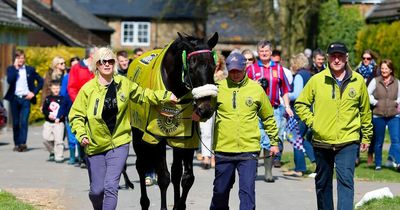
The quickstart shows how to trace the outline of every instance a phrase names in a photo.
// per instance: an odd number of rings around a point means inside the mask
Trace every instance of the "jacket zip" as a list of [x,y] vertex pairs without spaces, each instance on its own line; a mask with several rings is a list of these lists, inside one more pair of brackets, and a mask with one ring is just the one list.
[[233,91],[233,98],[232,99],[233,109],[236,109],[236,91]]
[[97,98],[95,103],[94,112],[95,117],[97,115],[97,111],[99,102],[99,98]]

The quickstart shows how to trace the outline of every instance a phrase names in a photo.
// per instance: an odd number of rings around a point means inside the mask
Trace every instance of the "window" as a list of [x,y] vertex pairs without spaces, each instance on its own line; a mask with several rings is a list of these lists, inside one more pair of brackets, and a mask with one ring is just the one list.
[[145,46],[149,46],[150,44],[150,23],[148,22],[122,22],[121,25],[121,41],[122,45],[130,45]]

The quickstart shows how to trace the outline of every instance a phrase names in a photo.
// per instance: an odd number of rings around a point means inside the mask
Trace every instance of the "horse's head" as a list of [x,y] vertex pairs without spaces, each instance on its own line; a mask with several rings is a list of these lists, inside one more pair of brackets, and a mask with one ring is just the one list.
[[211,50],[218,43],[218,33],[215,33],[208,41],[190,36],[183,36],[178,33],[179,37],[178,45],[182,52],[182,81],[187,89],[191,90],[195,101],[195,112],[203,120],[211,117],[214,111],[214,107],[211,102],[213,97],[216,97],[218,91],[214,81],[214,73],[216,66],[216,54]]

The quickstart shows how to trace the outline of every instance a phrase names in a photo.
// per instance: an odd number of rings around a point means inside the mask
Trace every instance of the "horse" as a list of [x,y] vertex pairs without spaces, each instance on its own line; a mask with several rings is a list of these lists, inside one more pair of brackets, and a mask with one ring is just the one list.
[[[158,181],[161,197],[161,210],[167,210],[166,197],[166,192],[171,180],[174,188],[174,210],[181,210],[186,209],[186,200],[190,189],[194,183],[193,164],[194,151],[198,148],[200,138],[199,133],[199,124],[191,118],[192,114],[196,113],[202,121],[210,118],[215,110],[215,98],[218,91],[213,78],[217,57],[213,49],[218,41],[218,32],[214,34],[209,40],[178,33],[178,37],[164,48],[147,52],[132,62],[129,67],[127,77],[141,86],[152,89],[170,90],[179,100],[176,104],[165,103],[161,106],[151,106],[147,104],[131,104],[131,120],[133,140],[133,147],[137,157],[136,162],[136,168],[139,173],[141,194],[140,203],[143,210],[148,210],[150,203],[145,186],[145,173],[154,168],[158,177]],[[166,161],[166,144],[173,148],[173,161],[170,175]]]

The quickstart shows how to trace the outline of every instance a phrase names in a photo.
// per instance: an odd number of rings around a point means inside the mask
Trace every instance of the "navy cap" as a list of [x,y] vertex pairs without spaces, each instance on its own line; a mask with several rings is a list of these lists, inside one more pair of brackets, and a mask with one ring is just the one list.
[[344,43],[338,42],[334,42],[330,44],[329,45],[327,51],[328,54],[337,53],[347,54],[348,52],[348,50]]
[[246,64],[246,58],[240,53],[233,53],[229,55],[226,61],[226,66],[228,71],[234,70],[234,69],[242,71],[245,70]]

